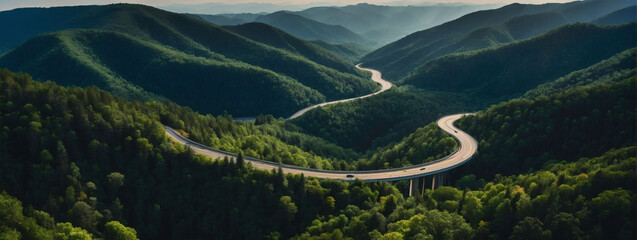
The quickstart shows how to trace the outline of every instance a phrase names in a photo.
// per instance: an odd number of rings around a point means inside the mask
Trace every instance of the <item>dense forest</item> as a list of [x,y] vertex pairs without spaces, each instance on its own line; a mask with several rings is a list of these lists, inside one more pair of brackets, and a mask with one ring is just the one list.
[[[563,3],[539,4],[527,4],[513,3],[500,8],[473,12],[431,28],[412,33],[402,39],[386,45],[368,54],[362,58],[363,65],[381,71],[387,79],[397,81],[409,75],[429,61],[448,54],[458,53],[492,47],[537,36],[558,27],[574,23],[587,23],[608,15],[619,9],[634,5],[634,1],[628,0],[592,0],[588,1],[575,1]],[[615,24],[631,22],[629,18],[625,18]]]
[[500,102],[521,95],[540,84],[553,80],[577,70],[585,68],[635,46],[637,24],[632,24],[600,27],[592,24],[573,24],[558,28],[538,37],[486,49],[451,55],[447,55],[428,62],[400,81],[404,84],[409,84],[421,88],[431,90],[467,93],[477,101],[486,105]]
[[[212,161],[168,140],[160,123],[181,129],[197,141],[214,143],[214,137],[257,145],[274,140],[278,146],[289,146],[284,141],[314,141],[328,147],[323,154],[357,159],[357,154],[306,135],[286,136],[295,127],[269,116],[260,116],[255,123],[233,122],[231,117],[216,117],[199,115],[186,108],[171,104],[130,102],[94,88],[64,88],[51,83],[37,83],[24,74],[16,74],[1,70],[0,135],[0,187],[3,191],[3,216],[14,216],[1,222],[6,236],[30,236],[35,233],[34,239],[49,239],[56,233],[112,239],[115,233],[133,240],[136,234],[141,238],[290,238],[336,238],[340,236],[358,239],[423,238],[446,239],[519,237],[537,233],[538,239],[578,236],[625,238],[634,238],[632,209],[635,197],[635,148],[607,150],[631,145],[634,137],[634,78],[615,83],[575,88],[561,93],[529,99],[512,100],[460,121],[459,125],[480,140],[480,154],[467,166],[477,170],[456,181],[457,188],[444,187],[405,199],[397,185],[312,179],[297,175],[284,175],[279,171],[267,172],[226,160]],[[410,164],[434,153],[413,152],[413,145],[421,149],[452,149],[456,144],[432,124],[420,129],[395,146],[388,147],[356,166],[374,168]],[[548,147],[545,154],[506,145],[514,142],[484,141],[491,138],[506,139],[510,137],[492,137],[488,134],[511,134],[509,130],[529,133],[519,123],[542,125],[547,134],[565,134],[574,150],[568,154]],[[537,150],[545,137],[538,135],[538,141],[516,142],[516,146],[529,146]],[[479,178],[490,179],[499,162],[509,164],[491,180],[475,180]],[[596,131],[589,124],[608,126],[610,131]],[[424,139],[439,139],[437,144],[423,146]],[[237,151],[235,143],[226,143],[230,150]],[[490,161],[514,156],[510,161]],[[582,156],[598,158],[576,160]],[[521,121],[523,116],[536,121]],[[495,149],[512,149],[510,153]],[[292,159],[301,159],[297,153]]]
[[397,142],[406,137],[417,129],[430,123],[445,114],[457,112],[472,108],[469,104],[466,96],[458,94],[441,94],[434,92],[428,92],[415,89],[392,88],[385,92],[368,98],[315,109],[310,111],[291,122],[301,128],[303,132],[320,137],[341,146],[361,152],[373,151],[378,148]]
[[[224,129],[226,134],[247,131],[248,127],[224,118],[208,117],[192,113],[181,115],[187,108],[156,103],[129,102],[94,88],[64,88],[49,82],[41,83],[33,81],[26,74],[14,74],[2,69],[0,73],[0,113],[0,158],[0,189],[17,198],[27,207],[25,220],[16,220],[23,224],[33,224],[31,219],[46,215],[29,209],[37,209],[48,213],[59,221],[68,221],[96,237],[107,236],[110,221],[117,221],[136,230],[140,237],[146,239],[169,238],[233,238],[290,237],[312,221],[318,215],[324,215],[344,208],[348,205],[369,206],[381,195],[400,195],[397,190],[387,183],[365,184],[361,182],[319,181],[298,176],[284,176],[279,172],[260,171],[227,160],[213,161],[167,139],[160,121],[175,126],[193,123],[218,124],[213,130]],[[29,228],[3,222],[3,226],[24,236],[30,232]],[[39,223],[45,235],[56,232],[56,225]],[[11,211],[19,217],[17,202]],[[301,159],[299,154],[293,154],[295,160]],[[52,222],[51,218],[45,218],[46,222]]]
[[[475,12],[403,38],[362,58],[365,65],[376,67],[397,84],[387,91],[362,99],[316,108],[291,121],[283,118],[310,104],[362,95],[378,89],[367,73],[353,66],[367,50],[358,44],[371,44],[358,35],[380,35],[376,31],[428,16],[413,16],[427,7],[398,8],[365,4],[343,7],[312,8],[305,11],[242,15],[255,20],[257,16],[302,30],[321,28],[323,38],[340,38],[344,30],[360,42],[339,44],[320,40],[311,42],[260,22],[221,27],[203,20],[219,17],[177,14],[142,5],[121,4],[69,7],[31,8],[0,11],[0,22],[17,23],[5,27],[6,39],[0,40],[0,239],[76,240],[197,239],[442,239],[637,239],[637,48],[634,0],[592,0],[551,4],[512,4],[496,9]],[[443,186],[434,187],[432,176],[426,176],[423,190],[411,193],[410,179],[387,182],[366,182],[350,177],[351,171],[397,168],[434,161],[459,150],[458,142],[435,124],[441,116],[462,112],[475,112],[456,121],[454,125],[477,140],[478,150],[468,162],[444,173]],[[346,181],[285,174],[281,168],[269,171],[254,168],[244,157],[316,169],[348,171]],[[166,125],[192,141],[238,155],[236,159],[212,159],[176,142],[166,135]],[[440,13],[485,6],[436,6]],[[360,27],[355,33],[325,21]],[[246,116],[256,116],[255,121],[236,121]],[[366,24],[361,21],[387,23],[383,26]],[[398,28],[384,37],[396,37]],[[348,18],[363,12],[366,17]],[[444,21],[434,17],[428,22]]]
[[543,95],[532,99],[518,99],[498,104],[486,110],[459,120],[456,125],[474,137],[479,143],[479,151],[472,161],[460,169],[464,173],[473,173],[480,177],[490,178],[497,173],[508,175],[522,173],[539,169],[548,162],[558,160],[576,160],[581,157],[591,157],[598,156],[609,149],[635,145],[635,77],[619,82],[606,84],[603,83],[571,89],[548,96]]
[[[20,28],[8,28],[6,34],[20,36],[26,41],[0,57],[0,65],[15,71],[29,72],[37,80],[51,80],[63,85],[86,86],[97,86],[114,94],[135,100],[152,100],[163,101],[167,99],[205,113],[220,114],[225,112],[241,117],[268,114],[285,117],[304,107],[324,101],[364,95],[378,88],[377,84],[367,79],[369,74],[319,46],[297,38],[287,40],[295,42],[295,50],[268,45],[250,39],[205,21],[185,15],[168,12],[142,5],[114,4],[113,5],[80,7],[63,7],[40,9],[22,9],[0,12],[0,20],[19,24]],[[49,20],[57,24],[44,23],[39,27],[32,27],[45,20]],[[24,32],[23,28],[31,28],[42,32]]]
[[477,187],[475,180],[458,181],[455,187],[441,187],[433,191],[428,189],[421,196],[411,197],[403,201],[390,196],[382,197],[370,210],[352,209],[347,208],[328,217],[315,220],[297,239],[455,239],[634,239],[636,235],[635,229],[636,183],[637,173],[635,169],[637,148],[633,147],[611,150],[598,157],[581,159],[573,163],[559,162],[550,164],[536,172],[505,177],[501,176],[492,181]]

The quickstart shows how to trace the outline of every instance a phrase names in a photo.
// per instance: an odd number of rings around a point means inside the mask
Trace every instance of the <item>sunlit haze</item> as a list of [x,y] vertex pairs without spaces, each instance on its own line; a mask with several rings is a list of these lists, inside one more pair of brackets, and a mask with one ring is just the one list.
[[506,4],[515,2],[524,3],[531,3],[536,4],[550,2],[567,2],[570,0],[556,0],[552,1],[540,0],[521,0],[517,1],[509,0],[465,0],[461,1],[453,0],[433,0],[429,1],[415,0],[347,0],[343,1],[329,0],[304,0],[300,1],[280,0],[227,0],[223,1],[217,0],[186,0],[182,1],[168,0],[134,0],[128,1],[106,0],[58,0],[54,1],[48,0],[0,0],[0,10],[8,10],[16,8],[31,7],[71,6],[76,5],[99,5],[124,2],[141,4],[159,7],[173,5],[213,3],[219,3],[229,5],[251,3],[267,3],[279,5],[294,5],[304,7],[332,5],[346,5],[355,4],[363,2],[374,4],[393,5],[425,5],[439,3],[457,3],[461,2],[475,4],[498,3]]

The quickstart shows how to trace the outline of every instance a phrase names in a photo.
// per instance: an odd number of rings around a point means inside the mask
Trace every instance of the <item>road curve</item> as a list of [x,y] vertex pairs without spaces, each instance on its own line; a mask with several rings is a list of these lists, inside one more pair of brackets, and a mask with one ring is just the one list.
[[379,91],[369,94],[362,96],[351,98],[333,101],[318,104],[310,106],[300,110],[289,117],[285,120],[290,120],[298,117],[310,110],[316,108],[332,104],[344,102],[365,98],[378,94],[387,90],[392,87],[392,83],[383,79],[382,78],[382,74],[378,71],[373,69],[365,68],[360,67],[360,64],[357,64],[356,67],[361,70],[370,71],[372,74],[371,79],[375,82],[381,84],[381,88]]
[[[289,117],[285,119],[288,120],[294,119],[302,115],[308,111],[312,109],[332,104],[350,101],[364,98],[372,96],[378,94],[387,90],[392,87],[392,83],[383,79],[382,78],[382,74],[378,71],[373,69],[363,68],[359,64],[355,66],[360,70],[370,71],[372,74],[371,79],[375,82],[381,84],[381,89],[376,92],[362,96],[351,98],[333,101],[321,103],[310,106],[300,110]],[[257,117],[238,117],[233,120],[242,121],[255,121]]]
[[[361,171],[338,171],[322,170],[306,168],[290,165],[280,164],[249,157],[245,157],[246,161],[256,168],[266,170],[272,170],[280,167],[284,173],[297,174],[304,174],[305,176],[329,179],[350,180],[359,179],[370,182],[379,181],[392,181],[430,175],[446,171],[461,165],[469,160],[477,150],[477,143],[474,138],[452,125],[458,119],[469,114],[456,114],[443,117],[437,121],[438,126],[457,140],[459,144],[458,149],[450,155],[441,159],[421,164],[401,168]],[[180,143],[191,147],[195,152],[214,158],[212,159],[227,157],[236,158],[236,154],[214,149],[195,142],[181,136],[173,129],[167,126],[164,126],[168,135],[174,140]],[[346,177],[349,175],[353,175],[353,177]]]

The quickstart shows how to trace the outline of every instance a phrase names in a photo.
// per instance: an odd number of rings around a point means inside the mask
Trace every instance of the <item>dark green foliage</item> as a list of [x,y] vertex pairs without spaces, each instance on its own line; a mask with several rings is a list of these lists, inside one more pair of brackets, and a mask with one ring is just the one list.
[[472,173],[481,178],[491,178],[496,174],[515,174],[539,169],[546,163],[553,159],[575,160],[581,157],[590,157],[598,155],[609,149],[633,145],[635,134],[635,79],[631,78],[620,82],[575,88],[564,92],[547,96],[540,96],[533,99],[518,99],[496,105],[474,116],[469,116],[459,120],[457,126],[472,135],[479,143],[479,153],[466,166],[461,168],[464,173]]
[[315,109],[308,112],[302,116],[291,121],[309,134],[320,137],[344,147],[354,149],[358,151],[364,151],[386,145],[392,142],[396,142],[410,134],[417,129],[441,117],[445,114],[462,111],[464,97],[451,94],[440,94],[433,92],[409,91],[393,88],[385,92],[368,98]]
[[542,84],[524,94],[523,97],[530,98],[561,92],[567,89],[574,88],[580,86],[591,85],[599,83],[610,83],[624,80],[631,77],[637,76],[637,48],[632,48],[621,52],[610,58],[599,62],[591,66],[581,70],[575,71],[554,81]]
[[361,75],[355,67],[350,63],[342,59],[333,53],[308,41],[297,38],[283,31],[263,23],[253,22],[235,26],[226,26],[225,28],[236,33],[255,41],[260,42],[273,47],[286,50],[292,53],[298,54],[305,57],[310,60],[322,65],[326,66],[345,73],[349,73]]
[[399,80],[428,61],[447,54],[462,52],[494,46],[500,44],[535,36],[557,27],[570,23],[583,22],[588,22],[619,9],[634,5],[634,1],[628,0],[605,0],[603,1],[578,1],[561,4],[549,4],[535,5],[514,3],[498,9],[479,11],[471,13],[457,19],[410,35],[383,47],[365,56],[362,60],[365,66],[372,67],[381,71],[388,80]]
[[628,24],[615,27],[600,27],[588,24],[573,24],[552,31],[538,37],[505,45],[495,48],[447,56],[430,61],[400,82],[404,84],[410,84],[420,88],[434,90],[466,93],[474,97],[484,104],[491,104],[520,95],[538,85],[558,78],[576,70],[582,69],[635,46],[636,24]]
[[[307,49],[302,53],[347,72],[342,72],[312,61],[299,53],[268,46],[248,39],[205,21],[140,5],[117,4],[84,8],[79,12],[75,12],[62,28],[88,28],[101,30],[70,30],[37,37],[28,41],[0,58],[0,66],[31,73],[38,79],[55,81],[67,85],[89,86],[94,85],[130,99],[157,100],[169,99],[207,113],[221,113],[226,110],[235,115],[250,116],[267,113],[285,117],[303,107],[322,101],[362,95],[377,88],[376,84],[366,79],[367,75],[354,69],[353,65],[333,55],[327,57],[331,62],[321,58],[320,48]],[[30,10],[43,15],[54,14],[69,8],[51,8],[50,12],[39,10]],[[12,10],[0,14],[17,18]]]
[[[323,163],[330,166],[326,160],[314,161],[320,158],[283,143],[275,137],[276,125],[265,124],[258,127],[250,123],[233,122],[230,118],[198,115],[187,108],[169,104],[129,102],[97,89],[63,88],[50,82],[42,83],[32,81],[26,74],[13,74],[5,70],[0,70],[0,188],[35,208],[45,210],[62,221],[73,221],[88,228],[94,236],[110,238],[117,227],[130,237],[131,229],[122,229],[109,222],[117,221],[133,227],[142,239],[172,238],[177,239],[255,239],[268,235],[288,238],[307,226],[317,216],[340,210],[351,204],[368,210],[382,196],[393,194],[397,199],[402,198],[396,189],[387,183],[365,184],[361,182],[348,183],[341,181],[306,179],[302,176],[285,176],[279,172],[267,172],[239,166],[227,160],[213,161],[169,140],[159,121],[179,129],[187,129],[192,137],[207,136],[223,146],[236,147],[244,144],[246,156],[268,143],[277,148],[266,156],[278,156],[284,161],[307,161],[297,163],[320,167]],[[56,228],[68,234],[79,231],[68,224],[58,224]],[[43,226],[52,226],[52,220],[47,220],[44,214],[35,214]],[[10,224],[9,235],[26,234],[15,225]],[[299,141],[316,141],[310,138]]]

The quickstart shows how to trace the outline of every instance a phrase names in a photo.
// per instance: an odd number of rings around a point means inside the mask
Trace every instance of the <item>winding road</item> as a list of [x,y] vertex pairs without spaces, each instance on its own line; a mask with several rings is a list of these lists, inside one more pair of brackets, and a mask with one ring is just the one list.
[[[400,168],[387,169],[363,171],[337,171],[313,169],[290,165],[271,162],[250,157],[244,157],[244,159],[257,169],[270,170],[281,168],[284,173],[295,174],[304,174],[305,176],[329,179],[350,180],[358,179],[371,182],[376,181],[393,181],[397,180],[408,179],[440,173],[454,168],[461,165],[470,160],[477,150],[477,143],[474,138],[452,125],[455,121],[468,114],[456,114],[443,117],[437,121],[438,126],[457,140],[459,144],[458,149],[450,155],[437,160],[421,164]],[[183,137],[170,127],[164,126],[168,136],[174,140],[182,144],[190,147],[196,152],[210,157],[214,159],[227,157],[232,158],[236,158],[237,154],[211,148]],[[387,81],[382,79],[380,72],[370,69],[361,68],[357,65],[358,68],[372,72],[372,80],[381,84],[382,89],[374,93],[359,97],[318,104],[301,110],[289,117],[288,119],[293,119],[314,108],[331,104],[359,99],[371,96],[387,90],[393,85]]]
[[378,71],[373,69],[363,68],[359,64],[355,66],[362,70],[370,71],[372,74],[371,79],[375,82],[381,84],[381,88],[379,91],[369,94],[363,96],[345,99],[328,102],[318,104],[307,107],[295,113],[285,120],[290,120],[298,117],[302,115],[308,111],[312,109],[320,107],[337,103],[345,102],[369,97],[383,92],[391,88],[393,84],[383,79],[382,78],[382,74]]

